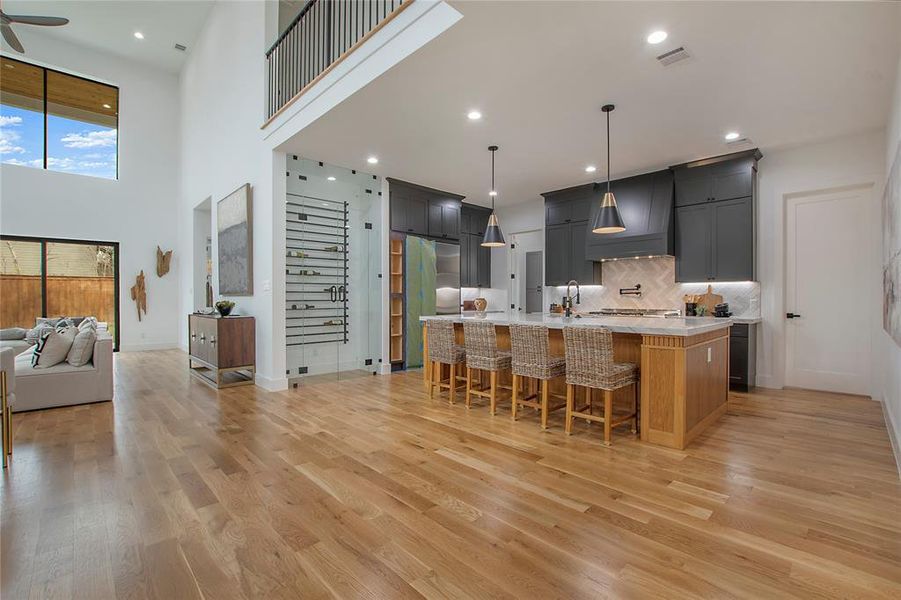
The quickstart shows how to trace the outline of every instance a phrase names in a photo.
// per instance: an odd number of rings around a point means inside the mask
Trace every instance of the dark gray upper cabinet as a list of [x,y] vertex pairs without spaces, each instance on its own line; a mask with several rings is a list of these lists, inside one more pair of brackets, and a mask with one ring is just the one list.
[[477,269],[476,286],[490,288],[491,286],[491,248],[481,246],[483,235],[479,234],[473,234],[469,237],[474,240],[477,247]]
[[756,163],[762,155],[756,150],[742,152],[709,159],[700,160],[673,167],[675,178],[675,206],[683,206],[753,196],[754,174],[756,170]]
[[546,225],[553,225],[588,220],[590,215],[591,203],[594,198],[594,183],[543,194],[545,198],[546,220]]
[[470,264],[470,235],[467,233],[462,233],[460,240],[460,287],[473,287]]
[[460,233],[462,196],[391,178],[388,178],[389,184],[390,227],[394,231],[439,239],[458,240]]
[[677,210],[675,224],[676,281],[681,282],[720,281],[742,281],[755,279],[756,177],[756,163],[761,156],[757,149],[745,152],[674,166]]
[[545,286],[561,286],[574,279],[583,285],[596,284],[601,284],[601,266],[599,262],[592,261],[585,256],[585,238],[589,233],[589,221],[583,221],[546,225],[545,262]]
[[550,224],[545,227],[546,236],[545,249],[545,285],[550,286],[565,285],[571,277],[570,266],[570,260],[571,246],[569,238],[570,230],[570,223]]
[[459,239],[461,218],[461,204],[459,200],[439,199],[430,199],[428,206],[428,225],[429,235],[434,238],[449,239],[455,240]]
[[461,255],[461,287],[491,287],[491,249],[481,246],[491,209],[463,203],[461,211],[460,239]]
[[676,277],[676,282],[693,282],[708,281],[711,276],[711,245],[712,223],[712,208],[708,203],[677,208],[675,217]]
[[753,206],[751,197],[711,203],[713,227],[711,276],[715,281],[741,281],[754,279],[754,243]]

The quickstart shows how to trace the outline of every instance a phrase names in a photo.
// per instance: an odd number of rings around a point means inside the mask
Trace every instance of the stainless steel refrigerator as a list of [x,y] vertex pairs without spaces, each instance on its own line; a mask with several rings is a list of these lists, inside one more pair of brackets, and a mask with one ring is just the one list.
[[460,245],[436,242],[436,258],[435,301],[436,314],[459,314],[461,305],[460,296]]

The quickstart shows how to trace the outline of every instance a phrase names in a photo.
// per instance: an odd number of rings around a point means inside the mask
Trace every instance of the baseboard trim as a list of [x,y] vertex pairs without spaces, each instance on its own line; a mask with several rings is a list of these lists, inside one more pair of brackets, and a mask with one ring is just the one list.
[[892,416],[890,413],[884,398],[877,400],[881,403],[885,422],[896,465],[896,469],[898,472],[899,479],[901,479],[901,445],[895,431]]
[[288,389],[288,378],[281,378],[275,379],[269,378],[258,373],[255,374],[255,385],[271,392],[283,391]]
[[178,342],[159,342],[157,343],[123,344],[122,344],[120,351],[129,352],[134,352],[158,350],[180,349]]

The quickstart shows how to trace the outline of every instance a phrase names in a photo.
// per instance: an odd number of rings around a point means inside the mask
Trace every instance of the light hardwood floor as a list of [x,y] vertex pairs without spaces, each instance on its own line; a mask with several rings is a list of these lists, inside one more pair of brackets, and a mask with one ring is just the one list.
[[728,413],[683,452],[642,444],[620,429],[611,448],[603,448],[601,428],[578,423],[571,438],[563,434],[562,414],[555,413],[545,434],[532,411],[513,424],[506,401],[493,419],[484,404],[471,410],[428,399],[419,373],[324,382],[277,394],[248,386],[216,392],[189,378],[183,352],[167,351],[116,355],[116,402],[15,415],[15,454],[0,487],[2,506],[2,598],[208,598],[556,598],[901,597],[901,490],[879,404],[857,397],[798,391],[734,394]]

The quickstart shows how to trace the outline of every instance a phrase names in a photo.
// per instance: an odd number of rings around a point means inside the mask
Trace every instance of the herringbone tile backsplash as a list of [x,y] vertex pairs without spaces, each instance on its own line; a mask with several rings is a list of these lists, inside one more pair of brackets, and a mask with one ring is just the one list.
[[[672,256],[651,258],[629,259],[603,262],[602,271],[603,286],[582,286],[580,311],[598,310],[602,308],[632,308],[677,309],[684,310],[684,295],[706,293],[708,283],[675,283],[675,260]],[[722,283],[712,282],[713,292],[723,296],[735,316],[748,317],[759,317],[760,286],[758,282],[734,282]],[[545,288],[545,305],[555,302],[559,303],[565,292],[565,287]],[[619,295],[620,288],[630,288],[637,284],[641,285],[642,297]]]

